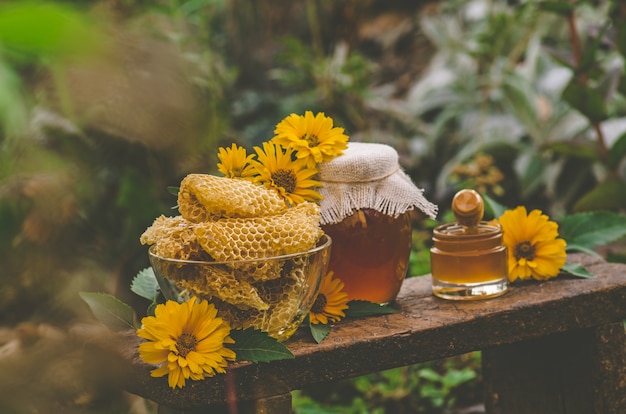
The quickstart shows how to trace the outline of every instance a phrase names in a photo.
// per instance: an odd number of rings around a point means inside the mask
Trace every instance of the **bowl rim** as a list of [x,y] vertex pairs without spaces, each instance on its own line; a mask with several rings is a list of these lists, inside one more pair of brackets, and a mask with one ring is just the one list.
[[219,261],[212,261],[194,260],[169,258],[157,255],[152,251],[156,246],[155,244],[151,245],[148,250],[148,255],[157,259],[174,263],[187,264],[201,264],[222,265],[229,264],[246,263],[246,264],[271,260],[286,260],[308,254],[313,254],[328,248],[332,245],[332,238],[324,232],[318,240],[317,246],[306,251],[282,255],[276,256],[269,256],[260,258]]

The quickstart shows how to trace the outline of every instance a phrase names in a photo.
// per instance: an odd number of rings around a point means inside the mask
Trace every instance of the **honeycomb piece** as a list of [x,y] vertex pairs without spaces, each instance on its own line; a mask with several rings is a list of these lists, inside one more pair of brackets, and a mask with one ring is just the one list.
[[281,331],[301,322],[295,320],[300,314],[301,295],[306,290],[306,276],[303,272],[303,266],[294,263],[290,268],[288,273],[281,278],[265,282],[257,286],[260,296],[266,303],[270,304],[269,317],[266,319],[264,329],[271,335],[279,335]]
[[195,269],[196,277],[180,279],[177,283],[180,287],[188,290],[201,297],[210,297],[214,296],[235,306],[263,310],[268,309],[269,305],[260,298],[256,288],[246,281],[238,280],[234,275],[232,271],[220,266],[192,265]]
[[277,214],[287,210],[287,205],[277,192],[247,180],[202,174],[189,174],[182,180],[178,196],[179,210],[184,217],[193,222],[204,222],[211,218],[230,217],[246,218]]
[[252,283],[262,281],[272,280],[281,277],[281,270],[285,260],[259,260],[252,262],[233,262],[228,265],[235,271],[235,275],[238,279],[245,280]]
[[281,338],[287,331],[295,330],[305,316],[300,307],[302,302],[301,296],[306,290],[306,279],[304,271],[307,258],[299,258],[290,261],[285,265],[282,277],[268,281],[255,283],[260,296],[270,307],[265,311],[233,305],[229,302],[221,300],[213,300],[220,316],[229,322],[232,329],[243,329],[251,327],[265,331],[272,337]]
[[227,321],[231,329],[244,329],[250,327],[262,330],[263,320],[267,314],[267,310],[262,310],[254,309],[242,306],[238,307],[215,297],[210,299],[218,311],[218,316]]
[[316,203],[305,202],[276,215],[251,218],[228,218],[210,222],[200,223],[195,227],[196,235],[203,249],[217,261],[253,259],[307,251],[315,246],[317,241],[323,233],[319,225],[320,216],[319,207]]
[[167,217],[161,215],[144,232],[140,237],[140,243],[150,245],[155,244],[154,253],[159,257],[187,260],[206,260],[208,257],[207,253],[201,248],[193,229],[194,225],[181,216]]

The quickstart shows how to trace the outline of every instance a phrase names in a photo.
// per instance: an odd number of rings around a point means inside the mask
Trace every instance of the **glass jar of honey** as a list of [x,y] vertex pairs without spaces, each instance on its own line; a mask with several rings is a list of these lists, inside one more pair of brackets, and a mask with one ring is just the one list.
[[391,303],[397,297],[407,272],[412,240],[411,213],[416,207],[429,216],[435,218],[436,207],[425,199],[421,190],[417,188],[399,166],[397,152],[389,145],[351,142],[342,155],[319,166],[320,180],[323,185],[320,192],[324,198],[321,203],[321,228],[334,240],[328,269],[344,283],[344,290],[348,295],[349,300],[364,300],[381,304]]
[[481,221],[484,213],[484,204],[481,196],[473,190],[461,190],[453,197],[452,208],[457,222],[444,224],[436,227],[433,232],[433,246],[430,251],[433,294],[444,299],[463,300],[485,299],[502,295],[508,291],[507,262],[507,252],[503,242],[503,234],[501,226],[496,223]]

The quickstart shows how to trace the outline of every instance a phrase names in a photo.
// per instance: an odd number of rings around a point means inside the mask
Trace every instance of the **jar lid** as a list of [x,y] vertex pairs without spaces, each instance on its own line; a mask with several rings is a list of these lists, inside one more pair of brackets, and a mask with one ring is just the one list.
[[372,209],[384,214],[395,217],[417,207],[429,217],[436,218],[437,206],[429,202],[423,195],[423,190],[415,186],[408,175],[400,167],[396,150],[389,145],[373,143],[349,142],[346,150],[339,156],[330,161],[318,164],[319,178],[323,185],[318,192],[324,197],[321,203],[321,224],[336,224],[356,211],[362,209]]

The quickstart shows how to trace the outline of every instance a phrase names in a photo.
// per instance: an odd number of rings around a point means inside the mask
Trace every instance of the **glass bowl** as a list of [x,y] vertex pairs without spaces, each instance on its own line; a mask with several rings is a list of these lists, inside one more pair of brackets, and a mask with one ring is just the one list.
[[153,252],[154,246],[149,249],[149,258],[161,290],[166,299],[182,302],[194,296],[206,300],[215,305],[218,310],[218,316],[226,320],[234,330],[252,327],[266,332],[271,336],[282,342],[288,339],[297,329],[309,312],[314,303],[319,292],[321,281],[327,271],[332,241],[325,233],[318,242],[316,247],[304,252],[257,259],[225,261],[202,261],[171,259],[158,256]]

